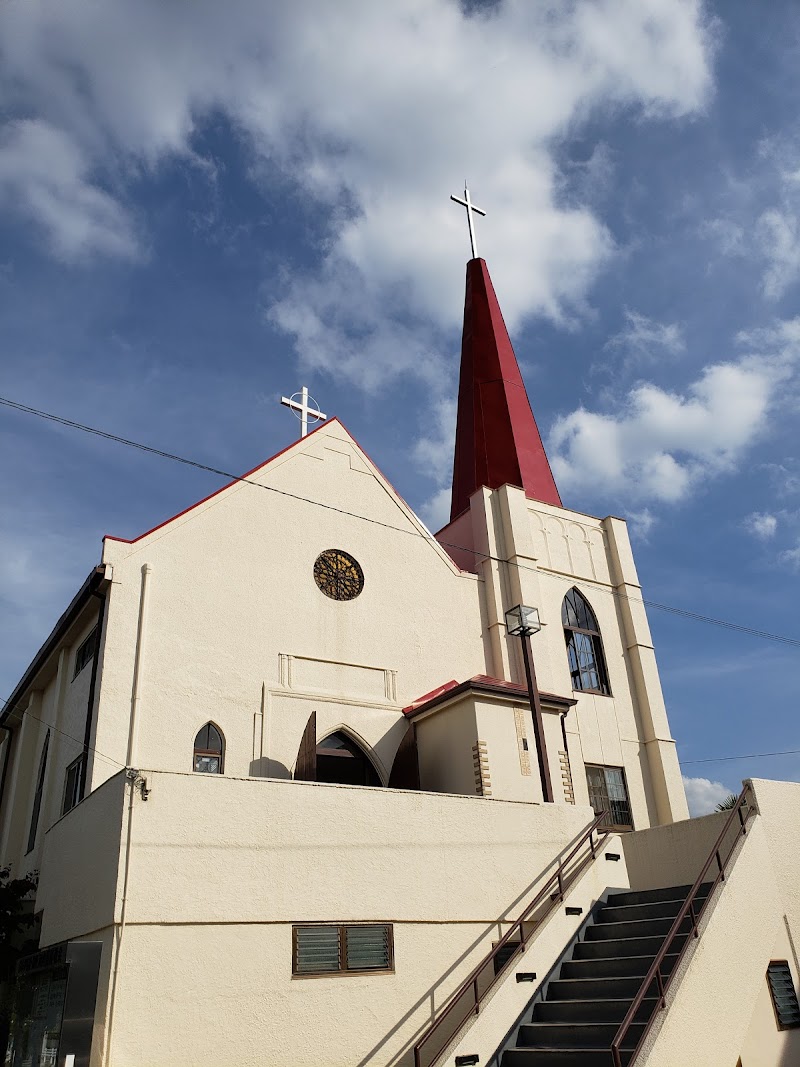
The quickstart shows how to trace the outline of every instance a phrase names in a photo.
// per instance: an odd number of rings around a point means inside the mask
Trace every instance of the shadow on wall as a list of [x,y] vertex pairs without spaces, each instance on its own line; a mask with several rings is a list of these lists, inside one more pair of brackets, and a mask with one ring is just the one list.
[[474,939],[471,945],[441,974],[439,978],[402,1016],[386,1034],[358,1063],[355,1067],[367,1067],[381,1051],[386,1042],[427,1002],[430,1014],[418,1027],[405,1046],[387,1063],[387,1067],[413,1067],[413,1046],[435,1018],[437,1012],[448,1000],[450,995],[437,997],[440,990],[452,973],[480,946],[496,932],[498,940],[502,935],[504,926],[509,926],[514,920],[505,917],[518,910],[531,899],[537,886],[543,883],[556,869],[562,857],[566,856],[585,831],[584,829],[559,851],[556,856],[506,907],[498,918],[487,926],[485,932]]
[[254,777],[273,778],[287,780],[291,780],[292,776],[288,768],[282,762],[266,757],[261,757],[250,762],[249,774]]

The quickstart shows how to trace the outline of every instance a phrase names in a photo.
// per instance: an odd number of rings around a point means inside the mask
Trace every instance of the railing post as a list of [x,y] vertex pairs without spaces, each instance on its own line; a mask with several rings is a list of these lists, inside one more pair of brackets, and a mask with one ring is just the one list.
[[741,827],[742,835],[746,834],[745,823],[742,807],[741,803],[738,807],[738,814]]
[[693,932],[695,939],[699,936],[698,932],[697,921],[694,908],[694,901],[692,901],[689,907],[689,911],[691,919],[692,924]]
[[665,999],[665,994],[663,978],[660,969],[660,964],[656,971],[656,975],[662,1009],[666,1008]]
[[717,849],[715,854],[718,865],[721,880],[725,880],[725,876],[723,864],[721,860],[719,849]]
[[473,982],[473,987],[475,1002],[475,1015],[479,1014],[480,1006],[479,996],[478,989],[478,979],[477,974]]
[[593,831],[590,831],[589,838],[589,842],[592,858],[592,860],[596,858],[595,848],[593,836]]

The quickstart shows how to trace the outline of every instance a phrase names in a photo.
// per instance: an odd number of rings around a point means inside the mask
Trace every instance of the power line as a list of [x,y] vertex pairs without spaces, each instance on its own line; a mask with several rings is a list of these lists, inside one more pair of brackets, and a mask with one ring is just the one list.
[[[396,532],[434,542],[442,547],[461,551],[474,556],[541,575],[545,573],[535,568],[460,545],[435,539],[432,535],[426,536],[416,531],[401,528],[385,522],[261,483],[246,476],[239,475],[172,453],[60,416],[0,396],[0,405],[28,414],[126,446],[237,482],[248,484],[284,497],[315,506]],[[598,591],[680,617],[794,647],[800,648],[800,639],[777,634],[639,597],[632,597],[617,590],[597,586]],[[571,578],[550,573],[549,576],[571,584]]]
[[[24,715],[46,726],[50,730],[78,743],[83,751],[84,743],[83,739],[77,737],[59,728],[36,715],[32,712],[29,706],[22,711]],[[106,755],[94,746],[88,746],[88,750],[92,752],[97,756],[121,768],[125,768],[125,765],[112,757]],[[8,699],[0,698],[0,702],[7,708],[11,702]],[[12,710],[18,710],[20,705],[18,705]]]
[[726,756],[709,758],[690,760],[679,760],[681,766],[685,766],[715,762],[734,761],[738,760],[762,758],[795,754],[800,754],[800,749],[791,749],[787,750],[780,750],[772,752],[744,754],[746,755]]

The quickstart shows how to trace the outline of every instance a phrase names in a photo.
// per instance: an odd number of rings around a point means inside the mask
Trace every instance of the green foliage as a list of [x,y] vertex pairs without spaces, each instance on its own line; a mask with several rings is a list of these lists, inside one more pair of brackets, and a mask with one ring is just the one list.
[[738,800],[737,794],[730,793],[728,797],[717,805],[716,811],[720,812],[732,809],[736,804]]
[[[7,866],[0,869],[0,959],[9,963],[15,962],[15,953],[11,951],[12,944],[17,940],[17,936],[33,924],[34,918],[31,910],[25,907],[25,901],[35,892],[38,881],[38,873],[32,872],[19,879],[11,878],[11,869]],[[0,979],[5,968],[0,963]]]

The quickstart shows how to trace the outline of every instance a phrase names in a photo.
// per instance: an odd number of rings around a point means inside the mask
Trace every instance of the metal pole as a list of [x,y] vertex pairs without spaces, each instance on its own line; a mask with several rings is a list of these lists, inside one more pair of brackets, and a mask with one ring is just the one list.
[[521,636],[523,659],[530,702],[540,775],[544,802],[554,803],[554,796],[549,771],[540,698],[537,685],[529,634],[523,632]]

